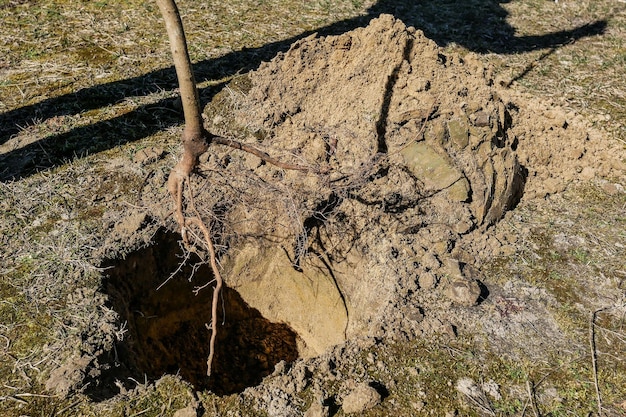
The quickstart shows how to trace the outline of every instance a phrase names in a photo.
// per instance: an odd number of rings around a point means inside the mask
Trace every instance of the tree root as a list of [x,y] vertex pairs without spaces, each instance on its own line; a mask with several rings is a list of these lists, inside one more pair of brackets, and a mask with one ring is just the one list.
[[295,170],[305,172],[321,173],[327,170],[324,170],[317,167],[285,163],[274,158],[265,152],[258,149],[250,145],[219,136],[213,136],[212,141],[219,144],[231,147],[232,148],[242,150],[258,157],[264,161],[283,169],[290,170]]
[[[217,312],[220,293],[223,285],[223,280],[219,270],[216,253],[209,226],[203,221],[195,205],[191,181],[191,176],[198,163],[198,156],[207,148],[198,148],[197,152],[191,152],[189,147],[185,147],[182,158],[172,170],[168,179],[167,188],[174,202],[174,216],[179,226],[183,243],[190,251],[194,251],[194,246],[189,237],[189,231],[192,226],[199,229],[202,234],[204,245],[208,253],[215,284],[212,297],[211,322],[207,327],[211,332],[207,362],[207,376],[211,376],[212,364],[215,353],[215,344],[217,333]],[[250,153],[273,165],[286,170],[295,170],[303,172],[321,173],[326,170],[317,167],[285,163],[274,158],[265,152],[250,145],[226,138],[208,134],[209,138],[208,143],[214,142]]]
[[[175,217],[179,225],[183,242],[186,247],[193,251],[193,245],[190,241],[189,236],[189,229],[194,226],[201,231],[203,238],[203,242],[209,254],[211,268],[214,276],[214,281],[215,285],[213,290],[211,314],[211,323],[208,327],[211,332],[211,336],[209,344],[209,355],[207,359],[207,376],[211,376],[212,364],[215,353],[215,344],[217,333],[217,315],[218,303],[223,281],[219,269],[214,245],[209,228],[201,218],[195,206],[193,196],[193,192],[189,175],[182,175],[177,166],[172,172],[168,181],[168,187],[175,203]],[[192,213],[191,217],[185,214],[183,194],[186,188],[188,191],[188,196],[189,208]]]
[[[210,351],[207,363],[207,376],[211,376],[211,367],[214,355],[214,349],[217,332],[217,307],[222,283],[210,230],[204,222],[195,207],[191,185],[190,176],[198,164],[198,159],[208,148],[214,142],[250,153],[269,163],[284,169],[318,173],[328,172],[328,168],[320,169],[316,167],[284,163],[272,157],[265,152],[246,144],[211,134],[204,129],[198,92],[189,57],[185,35],[180,14],[174,0],[156,0],[165,22],[181,94],[185,124],[182,136],[183,152],[182,158],[173,169],[168,180],[167,188],[174,201],[174,214],[181,231],[182,240],[186,247],[193,251],[193,247],[189,238],[189,231],[192,226],[202,231],[203,241],[209,254],[211,266],[215,279],[215,285],[212,302],[212,309]],[[185,206],[184,189],[188,191],[188,204]],[[186,215],[189,210],[192,215]]]

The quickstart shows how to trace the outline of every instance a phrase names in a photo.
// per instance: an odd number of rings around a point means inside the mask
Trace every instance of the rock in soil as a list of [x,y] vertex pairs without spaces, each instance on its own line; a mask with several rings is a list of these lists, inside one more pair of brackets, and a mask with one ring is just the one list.
[[343,410],[346,414],[350,414],[361,413],[374,407],[380,404],[382,400],[380,393],[373,387],[366,383],[361,383],[354,388],[349,394],[344,397],[342,406]]

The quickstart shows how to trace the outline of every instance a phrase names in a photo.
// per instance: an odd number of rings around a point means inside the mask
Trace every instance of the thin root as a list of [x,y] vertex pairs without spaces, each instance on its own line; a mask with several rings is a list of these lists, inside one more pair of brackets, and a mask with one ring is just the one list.
[[[212,364],[215,352],[215,344],[217,333],[217,313],[219,297],[223,282],[218,266],[215,249],[209,229],[206,224],[202,221],[194,205],[190,179],[188,175],[182,176],[175,174],[170,178],[169,189],[175,203],[175,216],[180,228],[183,242],[187,247],[192,246],[189,240],[188,232],[191,227],[197,227],[202,233],[204,243],[209,253],[212,271],[215,279],[213,281],[215,285],[212,298],[211,335],[209,346],[209,355],[207,361],[207,376],[211,376]],[[194,215],[190,217],[185,215],[185,209],[183,203],[183,189],[189,188],[189,202],[190,208]]]

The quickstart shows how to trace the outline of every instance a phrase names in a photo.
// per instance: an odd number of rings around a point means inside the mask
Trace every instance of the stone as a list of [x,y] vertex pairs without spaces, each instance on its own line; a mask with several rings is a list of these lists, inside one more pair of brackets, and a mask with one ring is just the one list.
[[456,387],[457,391],[469,397],[477,397],[481,395],[481,390],[478,386],[473,379],[465,377],[461,378],[457,382]]
[[426,404],[424,401],[418,400],[410,403],[414,410],[415,409],[417,411],[422,411],[424,408]]
[[461,178],[448,188],[446,191],[448,198],[452,201],[464,202],[469,199],[470,191],[470,186],[468,181],[465,177],[461,177]]
[[454,167],[449,159],[440,154],[432,147],[422,142],[414,142],[404,148],[401,152],[407,167],[414,175],[422,181],[428,190],[436,191],[445,189],[464,177],[458,169]]
[[422,258],[420,263],[422,267],[426,268],[428,270],[434,270],[438,269],[441,265],[440,262],[434,254],[430,252],[427,252]]
[[329,407],[323,405],[323,401],[319,400],[314,400],[309,409],[304,413],[304,417],[329,417],[330,413]]
[[348,320],[346,307],[334,282],[324,274],[325,269],[323,264],[314,258],[309,262],[313,265],[306,264],[303,273],[296,270],[290,260],[280,248],[260,248],[253,245],[247,245],[239,250],[236,256],[232,258],[230,286],[237,291],[249,306],[258,310],[267,319],[273,321],[285,321],[300,337],[304,343],[299,349],[301,357],[312,357],[320,354],[329,348],[345,341],[345,331]]
[[374,407],[380,404],[382,400],[381,394],[367,383],[361,383],[344,398],[342,406],[344,413],[349,414],[361,413]]
[[435,287],[437,282],[436,279],[435,275],[431,272],[423,272],[425,273],[420,273],[418,280],[419,286],[421,289],[427,290],[431,289]]
[[445,270],[449,278],[449,281],[445,289],[445,293],[447,297],[457,304],[464,306],[473,306],[477,304],[481,295],[481,289],[479,283],[473,276],[474,268],[465,267],[462,269],[460,264],[457,260],[451,259],[446,259],[445,266]]
[[486,127],[490,125],[490,118],[489,114],[483,111],[479,111],[474,114],[475,117],[473,122],[475,127]]
[[619,184],[611,183],[605,183],[603,184],[602,185],[602,189],[610,195],[615,195],[619,193],[620,192],[620,188],[624,188]]
[[469,144],[469,134],[468,125],[466,121],[461,119],[453,119],[449,121],[448,120],[447,125],[449,137],[453,144],[457,146],[460,150],[464,148]]
[[445,295],[454,302],[463,306],[473,306],[477,304],[480,298],[481,290],[479,285],[475,280],[469,279],[457,279],[446,285]]

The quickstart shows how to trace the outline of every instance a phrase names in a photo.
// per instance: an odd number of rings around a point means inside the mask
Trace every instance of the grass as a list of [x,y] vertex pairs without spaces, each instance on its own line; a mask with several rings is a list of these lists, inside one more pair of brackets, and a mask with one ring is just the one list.
[[[390,392],[381,405],[362,414],[369,417],[393,415],[402,416],[412,416],[424,411],[434,415],[445,415],[451,413],[467,416],[495,415],[500,416],[514,416],[532,412],[531,401],[535,401],[541,415],[554,416],[570,416],[574,409],[578,414],[594,412],[595,391],[590,378],[591,366],[586,357],[575,355],[546,356],[542,362],[519,361],[506,356],[488,354],[471,338],[448,339],[443,337],[438,339],[393,343],[371,348],[363,352],[353,361],[349,361],[336,371],[338,375],[359,375],[358,380],[375,381]],[[624,383],[624,376],[605,368],[600,374],[604,399],[610,402],[621,399],[618,384]],[[469,378],[482,388],[484,395],[482,405],[457,391],[457,382],[464,378]],[[346,394],[341,377],[338,381],[327,381],[321,388],[329,395],[339,399]],[[313,396],[310,388],[301,394],[308,406]],[[336,416],[343,416],[340,409]],[[527,391],[530,385],[532,395]]]
[[[562,401],[554,405],[553,415],[566,415],[574,409],[581,410],[596,404],[590,357],[589,337],[591,312],[608,307],[606,320],[611,323],[603,336],[597,338],[596,352],[599,357],[599,386],[606,402],[615,405],[623,402],[626,370],[626,364],[621,357],[625,348],[623,334],[623,294],[611,291],[622,286],[625,254],[620,231],[626,226],[621,216],[626,200],[623,196],[609,194],[596,187],[587,185],[566,191],[548,204],[521,206],[516,213],[527,227],[521,234],[526,241],[524,248],[517,255],[504,260],[497,260],[485,268],[489,275],[496,277],[508,276],[512,273],[522,281],[545,289],[557,302],[548,305],[559,326],[572,341],[565,356],[546,357],[545,363],[540,365],[550,369],[548,381],[553,382]],[[509,233],[520,233],[521,229],[517,224]],[[618,409],[613,409],[616,415],[620,415]]]
[[493,63],[507,69],[514,79],[517,71],[532,64],[534,68],[517,81],[527,91],[553,100],[561,106],[573,109],[588,116],[597,126],[604,127],[623,140],[626,136],[626,98],[623,77],[622,64],[626,56],[625,31],[626,12],[620,2],[564,1],[556,3],[516,1],[502,6],[510,11],[510,21],[513,26],[524,28],[523,33],[539,33],[553,31],[598,20],[604,20],[608,23],[603,34],[568,42],[554,50],[544,49],[528,55],[516,55],[504,57],[494,57]]
[[[149,172],[142,168],[114,173],[115,158],[131,159],[137,150],[159,145],[169,153],[156,175],[165,176],[176,155],[180,118],[169,50],[155,2],[125,0],[85,2],[0,0],[0,46],[0,226],[0,381],[0,413],[7,416],[34,415],[166,416],[193,402],[189,388],[175,378],[167,378],[158,386],[139,387],[117,402],[96,403],[81,394],[69,399],[49,398],[42,385],[57,362],[62,343],[75,343],[74,350],[86,349],[82,332],[91,322],[114,323],[113,314],[94,305],[75,303],[77,291],[98,287],[102,275],[93,265],[118,218],[136,202],[135,190],[142,187]],[[584,115],[605,132],[602,141],[626,141],[626,9],[620,1],[606,0],[421,2],[332,0],[306,2],[267,0],[224,2],[179,1],[204,102],[208,102],[225,82],[285,49],[295,38],[317,31],[326,35],[352,29],[380,12],[392,13],[424,32],[446,50],[479,53],[506,84]],[[463,415],[480,415],[479,411],[458,398],[454,386],[460,377],[499,384],[501,397],[490,403],[495,415],[531,415],[531,406],[525,383],[532,380],[542,415],[582,415],[596,411],[594,390],[588,354],[589,311],[625,301],[603,298],[609,289],[622,288],[626,279],[626,222],[624,194],[610,194],[597,185],[590,185],[546,201],[519,207],[508,233],[520,233],[528,245],[510,257],[496,260],[487,268],[495,284],[514,273],[524,282],[545,289],[559,302],[550,307],[560,325],[577,343],[568,354],[546,355],[543,361],[532,363],[482,352],[480,339],[443,340],[435,344],[417,341],[370,348],[352,367],[390,388],[391,397],[366,415],[414,415],[416,395],[436,416],[457,410]],[[607,412],[624,416],[619,404],[626,399],[626,366],[624,362],[624,319],[608,309],[597,317],[600,386]],[[199,395],[206,409],[263,414],[236,396],[221,398],[205,393]],[[606,28],[581,34],[574,29],[601,21]],[[386,365],[379,369],[367,361],[370,352]],[[563,237],[579,239],[562,247],[553,242]],[[328,394],[340,394],[340,384],[327,384]]]

